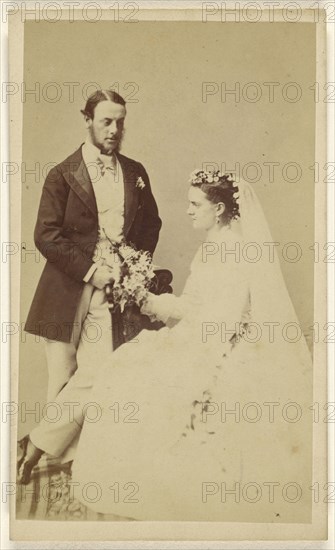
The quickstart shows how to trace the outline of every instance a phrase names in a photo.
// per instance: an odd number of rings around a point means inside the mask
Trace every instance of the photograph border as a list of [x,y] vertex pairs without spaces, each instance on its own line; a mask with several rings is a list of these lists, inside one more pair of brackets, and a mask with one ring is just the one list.
[[[208,541],[294,541],[325,540],[327,531],[327,503],[313,503],[313,522],[309,524],[264,524],[187,522],[136,522],[118,523],[100,522],[97,534],[95,522],[80,522],[80,538],[76,537],[75,541]],[[22,541],[70,541],[73,534],[73,526],[72,522],[22,521],[14,519],[15,498],[11,498],[11,538]],[[9,81],[23,82],[24,23],[20,13],[15,13],[9,17]],[[141,5],[139,16],[141,20],[152,20],[156,17],[160,20],[201,20],[202,13],[201,6],[185,9],[182,2],[178,2],[178,9],[172,9],[170,3],[160,2],[161,7],[152,8]],[[314,423],[313,440],[313,477],[323,487],[327,482],[327,472],[325,466],[327,458],[327,423]],[[315,284],[314,289],[314,321],[323,326],[327,323],[327,264],[317,261],[314,265]],[[23,106],[19,96],[11,96],[10,101],[10,158],[12,162],[21,162],[22,154],[22,124]],[[314,365],[321,366],[314,369],[314,402],[327,403],[327,350],[324,342],[314,343]],[[309,22],[316,25],[317,33],[317,68],[316,81],[320,83],[320,88],[327,80],[327,62],[326,23],[320,18],[320,23],[313,23],[313,10],[304,9],[304,15],[300,22]],[[327,105],[320,101],[316,106],[316,138],[315,161],[324,166],[327,161]],[[10,183],[10,241],[19,243],[21,239],[21,225],[17,205],[21,198],[21,182],[19,173],[12,176]],[[315,185],[315,242],[327,243],[327,227],[326,223],[327,201],[326,188]],[[11,280],[11,296],[10,313],[11,319],[18,319],[20,306],[20,255],[12,255],[10,264]],[[10,344],[11,366],[11,401],[18,402],[18,385],[19,339],[16,335],[11,338]],[[17,426],[15,421],[11,427],[11,479],[15,479]],[[75,17],[82,18],[80,10]]]

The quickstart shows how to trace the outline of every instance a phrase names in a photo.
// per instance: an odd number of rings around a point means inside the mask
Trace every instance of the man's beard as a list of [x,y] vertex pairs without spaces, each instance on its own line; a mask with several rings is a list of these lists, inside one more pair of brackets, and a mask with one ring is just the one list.
[[112,155],[111,154],[120,152],[122,143],[125,135],[125,129],[123,129],[115,147],[111,150],[104,147],[98,143],[95,139],[94,133],[90,131],[90,138],[91,142],[101,151],[102,154]]
[[123,129],[119,140],[118,141],[117,145],[113,151],[113,153],[117,153],[120,152],[122,144],[125,134],[125,129]]

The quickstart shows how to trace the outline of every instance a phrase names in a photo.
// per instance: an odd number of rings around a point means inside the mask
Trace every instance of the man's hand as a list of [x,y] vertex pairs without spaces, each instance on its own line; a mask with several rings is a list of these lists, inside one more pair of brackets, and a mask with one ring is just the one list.
[[99,266],[94,273],[90,279],[90,283],[97,288],[101,290],[108,284],[114,282],[114,278],[112,276],[113,271],[110,267],[106,266]]

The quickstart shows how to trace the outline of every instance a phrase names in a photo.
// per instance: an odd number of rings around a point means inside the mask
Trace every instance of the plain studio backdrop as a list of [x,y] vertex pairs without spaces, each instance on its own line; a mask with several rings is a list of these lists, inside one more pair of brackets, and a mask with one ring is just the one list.
[[[35,89],[36,94],[27,93],[25,98],[23,128],[23,171],[36,170],[35,175],[27,172],[22,181],[22,240],[27,251],[34,250],[33,234],[44,177],[42,171],[66,158],[85,140],[86,132],[80,109],[84,107],[86,98],[98,85],[104,88],[113,86],[127,101],[126,133],[122,147],[122,153],[143,163],[148,172],[163,223],[160,239],[155,255],[155,263],[170,269],[174,277],[174,293],[179,294],[187,277],[190,263],[203,235],[194,231],[186,214],[189,173],[205,163],[218,163],[230,171],[240,170],[240,175],[252,182],[267,216],[274,241],[279,242],[278,251],[285,280],[303,330],[307,335],[313,322],[313,251],[309,249],[314,243],[314,179],[315,107],[313,90],[309,88],[315,83],[315,26],[310,24],[262,23],[143,22],[131,24],[104,21],[96,23],[78,22],[26,22],[24,44],[24,78],[26,90]],[[20,402],[32,409],[45,402],[47,374],[43,342],[22,332],[20,356]],[[44,263],[31,253],[23,256],[21,276],[21,324],[25,321]],[[26,433],[36,422],[32,413],[19,425],[19,435]],[[236,90],[235,94],[221,94],[225,87]],[[205,83],[209,83],[210,95],[203,95]],[[302,96],[295,102],[297,91]],[[271,101],[271,85],[275,96]],[[269,163],[273,163],[273,179]]]

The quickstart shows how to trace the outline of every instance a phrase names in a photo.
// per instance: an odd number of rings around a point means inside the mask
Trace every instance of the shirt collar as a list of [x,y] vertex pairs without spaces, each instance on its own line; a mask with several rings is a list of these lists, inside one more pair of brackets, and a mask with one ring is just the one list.
[[83,145],[83,153],[84,159],[86,159],[91,162],[96,162],[97,159],[100,154],[101,153],[99,148],[97,147],[87,139]]
[[[89,164],[93,164],[97,163],[98,158],[101,153],[100,149],[93,144],[89,139],[86,139],[82,147],[82,153],[83,159],[86,165]],[[113,154],[115,161],[115,165],[117,166],[117,170],[121,170],[121,166],[118,159],[116,154],[114,152]]]

